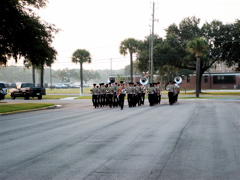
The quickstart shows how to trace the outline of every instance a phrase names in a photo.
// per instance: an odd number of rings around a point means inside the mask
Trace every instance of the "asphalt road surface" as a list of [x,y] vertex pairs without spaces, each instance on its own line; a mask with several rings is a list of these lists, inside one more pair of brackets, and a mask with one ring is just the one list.
[[[128,109],[125,99],[125,109],[105,107],[94,109],[90,100],[43,100],[41,102],[53,102],[62,106],[58,108],[0,116],[0,180],[52,180],[78,179],[97,180],[119,180],[163,180],[240,180],[240,100],[182,100],[171,106],[163,99],[160,105],[150,107],[147,103],[143,106]],[[37,100],[29,100],[28,102],[40,102]],[[22,100],[17,100],[13,102],[26,102]]]

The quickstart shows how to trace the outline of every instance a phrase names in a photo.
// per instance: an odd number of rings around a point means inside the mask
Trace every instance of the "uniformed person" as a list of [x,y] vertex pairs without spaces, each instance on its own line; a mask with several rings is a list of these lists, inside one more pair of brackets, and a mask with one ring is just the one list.
[[148,89],[148,95],[149,105],[152,106],[154,105],[154,101],[155,91],[156,91],[153,83],[151,83],[149,88]]
[[128,105],[130,108],[133,107],[133,83],[131,82],[129,82],[129,85],[126,89],[127,95]]
[[159,96],[158,92],[159,90],[157,84],[158,83],[153,83],[155,90],[153,102],[155,104],[153,105],[158,104],[158,100]]
[[158,99],[157,100],[157,104],[160,104],[161,100],[162,90],[161,83],[159,82],[157,82],[157,92],[158,96],[157,94]]
[[179,84],[175,83],[174,82],[175,87],[174,85],[174,102],[177,102],[178,100],[178,95],[180,92],[180,88]]
[[105,101],[105,105],[108,106],[109,104],[109,84],[106,84],[105,86],[106,90]]
[[122,81],[120,81],[120,85],[118,89],[119,104],[119,105],[121,109],[122,110],[123,110],[124,104],[125,92],[126,94],[125,83]]
[[166,89],[168,92],[169,103],[171,106],[174,102],[174,96],[173,98],[174,94],[174,86],[172,82],[173,81],[169,81],[169,83],[166,88]]
[[142,88],[140,82],[137,82],[136,85],[135,89],[136,87],[136,103],[139,105],[137,106],[141,106],[141,100],[142,92]]
[[114,93],[113,96],[113,106],[116,107],[118,106],[118,102],[117,93],[118,83],[117,83],[113,84]]
[[137,101],[137,97],[136,84],[133,84],[133,89],[132,90],[133,94],[132,101],[133,107],[136,107]]
[[141,98],[141,104],[144,105],[145,95],[147,88],[147,86],[146,85],[142,85],[141,87],[142,91]]
[[105,106],[105,101],[106,97],[105,99],[106,93],[106,89],[104,85],[104,83],[100,83],[99,85],[100,85],[99,91],[100,93],[99,102],[101,107],[104,106]]
[[98,101],[99,90],[96,86],[96,84],[93,84],[93,88],[91,89],[90,90],[92,94],[92,101],[93,105],[95,108],[98,107],[99,104]]
[[112,84],[110,83],[109,82],[108,95],[108,103],[110,108],[114,107],[113,106],[114,98],[113,100],[114,96],[113,98],[114,92],[114,88]]

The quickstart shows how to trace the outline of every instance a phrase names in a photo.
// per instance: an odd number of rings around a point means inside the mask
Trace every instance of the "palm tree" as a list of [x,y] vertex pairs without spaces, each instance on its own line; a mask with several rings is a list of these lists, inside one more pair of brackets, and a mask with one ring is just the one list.
[[200,73],[201,59],[200,59],[207,50],[208,46],[207,41],[202,38],[198,38],[200,37],[193,39],[193,40],[188,42],[187,46],[187,50],[191,53],[194,53],[196,58],[196,89],[196,97],[199,98],[200,86]]
[[132,57],[134,52],[135,53],[136,53],[138,49],[139,42],[135,39],[133,38],[129,38],[124,40],[123,40],[120,45],[120,54],[124,55],[125,56],[128,52],[130,55],[130,66],[131,80],[129,81],[133,82],[133,57]]
[[83,93],[83,63],[91,63],[91,56],[89,52],[87,50],[83,49],[78,49],[73,53],[72,58],[72,62],[78,64],[76,63],[80,63],[80,73],[81,89],[81,93]]

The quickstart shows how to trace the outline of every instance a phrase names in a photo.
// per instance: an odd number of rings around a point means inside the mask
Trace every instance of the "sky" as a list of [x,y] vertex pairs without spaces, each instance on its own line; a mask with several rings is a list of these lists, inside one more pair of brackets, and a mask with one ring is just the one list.
[[225,23],[233,23],[236,19],[240,19],[240,0],[153,0],[67,0],[49,0],[47,7],[38,11],[38,13],[42,20],[56,25],[61,31],[56,35],[52,45],[58,53],[56,62],[52,65],[52,69],[79,68],[79,64],[75,64],[71,62],[71,57],[75,50],[80,49],[85,49],[90,52],[92,60],[91,64],[84,63],[83,69],[95,70],[100,69],[120,69],[130,64],[130,60],[129,55],[124,56],[119,54],[119,48],[121,41],[130,38],[134,38],[138,40],[144,40],[146,36],[150,33],[152,26],[153,2],[155,2],[154,19],[154,33],[163,38],[165,37],[165,29],[170,25],[174,23],[178,25],[184,18],[195,16],[201,19],[201,24],[215,20],[219,20]]

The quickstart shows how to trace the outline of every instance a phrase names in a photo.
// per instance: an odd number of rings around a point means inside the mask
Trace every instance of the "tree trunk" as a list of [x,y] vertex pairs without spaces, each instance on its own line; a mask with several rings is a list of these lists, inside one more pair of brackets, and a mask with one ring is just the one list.
[[200,61],[201,63],[200,58],[198,55],[197,59],[196,68],[196,97],[199,98],[200,83]]
[[80,81],[81,93],[83,93],[83,63],[80,63]]
[[201,91],[202,79],[203,72],[200,72],[199,83],[199,93],[203,92]]
[[132,53],[130,53],[130,68],[131,80],[129,81],[133,82],[133,64]]
[[40,87],[43,88],[44,86],[44,65],[41,65],[40,69],[41,67],[40,80]]
[[32,79],[33,77],[32,81],[33,79],[33,84],[35,84],[35,67],[36,66],[32,65]]

